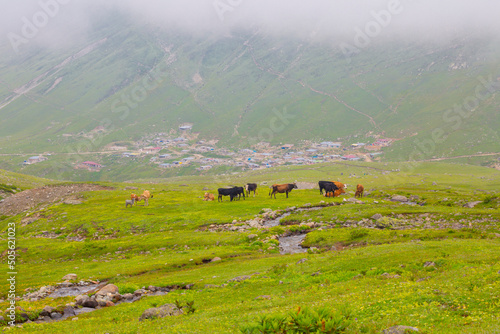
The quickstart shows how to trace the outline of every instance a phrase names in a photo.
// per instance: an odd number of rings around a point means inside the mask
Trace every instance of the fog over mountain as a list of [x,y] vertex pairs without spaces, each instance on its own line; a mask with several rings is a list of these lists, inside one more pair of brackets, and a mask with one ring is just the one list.
[[399,37],[406,40],[445,41],[463,34],[485,34],[494,35],[500,33],[500,21],[496,15],[500,10],[500,3],[486,0],[473,1],[463,0],[361,0],[357,1],[343,0],[339,1],[319,0],[306,1],[302,0],[182,0],[175,1],[145,0],[29,0],[17,2],[3,0],[0,16],[0,30],[1,44],[15,44],[24,38],[44,46],[56,46],[81,42],[101,14],[108,13],[125,13],[137,22],[165,29],[181,29],[194,34],[227,35],[236,29],[255,29],[270,34],[290,36],[328,44],[351,43],[361,31],[378,39]]

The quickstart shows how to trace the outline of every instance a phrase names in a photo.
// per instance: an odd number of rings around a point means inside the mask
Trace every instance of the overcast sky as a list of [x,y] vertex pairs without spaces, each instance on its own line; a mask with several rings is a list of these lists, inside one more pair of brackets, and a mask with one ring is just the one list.
[[[259,27],[261,31],[272,34],[296,36],[320,41],[332,39],[352,42],[360,31],[375,36],[397,36],[407,39],[447,39],[463,32],[488,32],[500,35],[500,1],[488,0],[323,0],[61,0],[0,0],[0,32],[1,44],[12,43],[12,39],[19,37],[49,45],[71,40],[86,33],[95,15],[111,9],[125,11],[140,22],[146,21],[153,25],[167,29],[180,28],[193,33],[228,34],[236,28]],[[27,28],[30,24],[34,24],[37,31]]]

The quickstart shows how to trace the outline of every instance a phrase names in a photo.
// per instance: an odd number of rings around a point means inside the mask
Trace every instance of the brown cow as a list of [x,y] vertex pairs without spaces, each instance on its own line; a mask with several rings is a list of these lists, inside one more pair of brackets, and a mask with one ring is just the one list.
[[288,193],[292,191],[294,189],[298,189],[298,188],[295,182],[291,184],[275,184],[271,186],[272,190],[271,194],[270,195],[272,199],[273,194],[275,199],[276,199],[276,193],[286,193],[286,198],[288,198]]
[[214,201],[215,197],[214,198],[214,194],[206,192],[204,195],[204,199],[202,200],[207,201]]
[[363,197],[364,187],[360,184],[358,184],[357,187],[355,194],[355,197]]

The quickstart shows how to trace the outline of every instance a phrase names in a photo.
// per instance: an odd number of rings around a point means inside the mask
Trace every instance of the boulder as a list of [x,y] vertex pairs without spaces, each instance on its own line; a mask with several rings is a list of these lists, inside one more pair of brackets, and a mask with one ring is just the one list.
[[85,299],[82,303],[81,305],[84,307],[91,308],[96,308],[99,304],[95,299],[88,297],[88,299]]
[[77,275],[75,274],[69,274],[65,275],[62,279],[63,281],[70,280],[77,280]]
[[75,304],[78,305],[82,305],[85,300],[89,298],[87,295],[78,295],[75,299]]
[[177,316],[183,314],[183,313],[182,309],[177,308],[177,306],[173,304],[166,304],[162,306],[157,308],[152,308],[145,310],[141,316],[140,315],[139,321],[141,321],[145,319],[150,319],[161,318],[171,316]]
[[76,314],[73,308],[74,307],[68,306],[65,308],[64,309],[64,316],[67,317],[75,316]]
[[210,261],[213,262],[221,261],[221,258],[219,257],[215,257]]
[[51,318],[55,320],[61,319],[62,317],[62,315],[60,313],[56,312],[52,312],[50,315]]
[[382,218],[383,216],[381,214],[377,213],[378,214],[374,214],[371,218],[371,219],[378,220]]
[[122,296],[124,298],[122,299],[128,300],[132,300],[134,297],[134,295],[130,293],[127,293]]
[[408,200],[409,199],[405,196],[399,195],[394,195],[391,199],[391,201],[403,202],[407,202]]
[[49,315],[55,311],[55,310],[56,309],[50,306],[45,306],[40,313],[40,316],[51,316]]
[[108,293],[115,294],[119,292],[119,290],[117,286],[113,284],[108,284],[105,286],[96,293],[96,295],[107,295]]
[[134,296],[141,296],[147,292],[143,289],[139,289],[135,291],[134,292]]

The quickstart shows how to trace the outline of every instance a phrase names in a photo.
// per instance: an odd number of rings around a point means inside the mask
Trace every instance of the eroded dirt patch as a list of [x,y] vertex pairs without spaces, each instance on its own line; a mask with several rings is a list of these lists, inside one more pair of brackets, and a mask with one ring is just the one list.
[[79,204],[81,199],[78,195],[79,193],[88,191],[111,190],[114,188],[92,184],[70,184],[68,185],[47,186],[40,188],[26,190],[6,198],[0,203],[0,215],[15,215],[32,209],[42,204],[46,203],[50,204],[63,201],[68,201],[68,204]]

